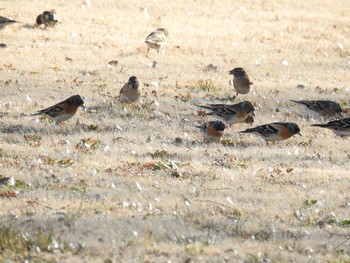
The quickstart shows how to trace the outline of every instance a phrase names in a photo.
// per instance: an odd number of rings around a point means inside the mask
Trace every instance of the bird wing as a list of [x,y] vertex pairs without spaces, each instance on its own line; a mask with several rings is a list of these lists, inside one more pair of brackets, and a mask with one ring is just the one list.
[[54,106],[49,107],[45,109],[41,110],[34,114],[32,115],[36,115],[45,114],[51,117],[55,117],[59,115],[63,110],[63,108],[62,107],[58,105],[54,105]]
[[146,41],[147,42],[165,42],[166,38],[165,34],[158,31],[155,31],[151,33],[147,36]]

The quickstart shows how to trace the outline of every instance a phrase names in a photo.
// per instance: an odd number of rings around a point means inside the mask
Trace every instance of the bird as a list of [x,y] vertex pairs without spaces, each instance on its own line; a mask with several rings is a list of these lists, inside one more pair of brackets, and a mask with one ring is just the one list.
[[73,117],[77,111],[78,107],[83,106],[84,102],[80,96],[81,95],[74,95],[65,100],[58,103],[52,106],[39,111],[36,113],[32,114],[32,116],[41,115],[45,115],[49,117],[54,120],[58,124],[61,122],[65,121]]
[[313,126],[331,129],[337,136],[343,137],[350,136],[350,118],[344,118],[342,119],[334,120],[329,122],[325,124],[314,124],[310,126]]
[[131,76],[128,81],[129,82],[125,83],[119,93],[119,101],[122,102],[134,102],[138,101],[141,95],[140,85],[138,80],[136,76]]
[[145,41],[148,47],[147,52],[152,48],[157,50],[157,53],[159,53],[161,48],[165,45],[167,38],[169,33],[168,33],[167,29],[163,28],[158,28],[158,29],[150,33],[147,37]]
[[318,113],[323,116],[335,117],[336,116],[340,117],[343,111],[343,110],[339,104],[339,103],[333,101],[327,100],[301,100],[297,101],[295,100],[291,100],[292,102],[304,105],[309,109]]
[[[245,122],[248,116],[255,116],[254,113],[255,108],[254,107],[252,103],[248,101],[244,101],[236,104],[211,104],[206,106],[200,105],[196,105],[199,107],[211,110],[212,111],[205,114],[208,115],[216,115],[226,122],[225,123],[229,125],[239,123]],[[251,118],[249,118],[248,122],[251,122]]]
[[199,126],[195,126],[200,129],[200,132],[204,139],[208,142],[219,142],[224,133],[225,127],[226,127],[224,122],[219,120],[214,120],[216,121],[212,121],[206,122],[203,124]]
[[233,81],[233,85],[236,92],[236,96],[234,98],[238,96],[238,94],[245,94],[249,93],[251,88],[249,87],[254,83],[252,82],[251,82],[246,72],[243,68],[239,67],[238,67],[228,72],[234,76]]
[[19,23],[15,20],[9,19],[5,17],[1,16],[0,17],[0,30],[4,29],[7,25],[15,23]]
[[302,135],[301,134],[300,129],[296,123],[288,122],[274,122],[276,123],[267,124],[248,129],[244,131],[239,132],[242,133],[251,133],[259,135],[266,141],[269,142],[282,141],[287,139],[291,137],[296,134]]
[[45,28],[48,27],[54,27],[58,22],[57,16],[55,14],[55,10],[50,10],[52,11],[45,11],[41,14],[37,16],[36,21],[37,26],[44,24]]

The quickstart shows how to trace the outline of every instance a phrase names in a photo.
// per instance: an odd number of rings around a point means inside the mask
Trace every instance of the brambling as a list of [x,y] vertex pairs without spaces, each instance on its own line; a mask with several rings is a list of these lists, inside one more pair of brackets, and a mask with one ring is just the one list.
[[282,141],[287,139],[291,137],[296,134],[302,135],[301,134],[300,129],[297,124],[293,123],[285,122],[277,122],[275,123],[267,124],[248,129],[244,131],[239,132],[242,133],[253,133],[259,135],[265,140],[268,142],[271,141],[273,142],[278,141]]
[[314,111],[320,114],[320,115],[333,117],[336,116],[340,116],[343,111],[343,110],[340,105],[336,102],[327,100],[299,100],[301,101],[290,100],[293,102],[304,105],[309,109]]
[[5,17],[0,16],[0,30],[4,29],[7,25],[15,23],[17,23],[17,21],[15,20],[9,19]]
[[325,124],[315,124],[310,126],[313,126],[331,129],[337,136],[343,137],[350,136],[350,118],[344,118],[342,119],[331,121]]
[[44,24],[45,28],[48,27],[54,27],[58,22],[58,20],[55,14],[55,10],[50,10],[52,11],[45,11],[41,14],[37,16],[36,21],[37,26]]
[[208,142],[216,142],[220,141],[221,137],[223,136],[225,127],[225,123],[219,120],[215,120],[217,121],[211,121],[207,122],[200,126],[195,126],[200,129],[200,132],[204,139]]
[[128,79],[130,80],[124,85],[120,91],[119,96],[119,101],[124,102],[135,102],[139,99],[141,95],[140,86],[139,82],[136,76],[132,76]]
[[147,52],[149,52],[150,48],[156,49],[158,54],[160,50],[163,46],[164,46],[168,35],[168,31],[164,28],[158,28],[158,29],[150,33],[147,37],[145,41],[148,47]]
[[[233,124],[245,122],[246,118],[251,115],[254,116],[254,111],[255,109],[252,103],[248,101],[245,101],[235,104],[228,105],[224,104],[211,104],[207,106],[205,106],[197,105],[200,107],[211,110],[213,112],[206,113],[206,115],[216,115],[218,116],[225,121],[225,123],[230,125]],[[248,120],[251,121],[251,119]]]
[[65,100],[45,109],[41,110],[34,114],[32,114],[32,116],[39,115],[46,115],[52,119],[58,124],[63,121],[65,121],[73,117],[77,111],[78,107],[82,106],[85,103],[79,95],[74,95]]
[[236,96],[235,96],[236,98],[238,94],[248,94],[251,88],[249,87],[254,83],[252,82],[251,82],[246,72],[243,68],[239,67],[234,69],[228,72],[234,76],[233,80],[233,84],[234,88],[236,91]]

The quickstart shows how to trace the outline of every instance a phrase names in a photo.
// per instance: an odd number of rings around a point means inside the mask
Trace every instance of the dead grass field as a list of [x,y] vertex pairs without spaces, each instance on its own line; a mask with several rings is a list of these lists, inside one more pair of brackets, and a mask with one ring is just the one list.
[[[329,131],[308,126],[326,120],[288,101],[292,99],[330,99],[348,105],[350,90],[350,6],[347,0],[331,1],[271,1],[124,1],[92,1],[91,7],[81,7],[80,1],[1,0],[0,15],[21,21],[0,31],[0,41],[8,46],[0,50],[0,132],[0,176],[13,176],[16,180],[15,187],[0,187],[0,262],[331,262],[350,262],[350,182],[349,141],[335,136]],[[198,115],[196,104],[220,102],[234,94],[228,71],[237,66],[244,66],[254,83],[252,93],[238,97],[237,101],[250,100],[256,107],[255,125],[278,121],[292,121],[299,124],[303,134],[269,147],[258,136],[240,135],[236,132],[248,128],[246,123],[227,129],[222,143],[206,145],[194,125],[207,119]],[[60,127],[46,121],[25,115],[56,103],[76,93],[84,97],[86,109]],[[143,84],[144,101],[148,104],[141,109],[123,106],[114,100],[121,88],[131,75],[136,75]],[[144,38],[157,27],[166,27],[171,35],[162,55],[152,50],[147,56]],[[37,15],[45,10],[54,8],[61,22],[57,27],[46,30],[31,28]],[[204,72],[204,67],[211,63],[219,66],[217,71]],[[116,67],[106,67],[110,60],[119,60]],[[154,60],[158,63],[156,69],[148,66]],[[4,197],[11,190],[17,197]],[[295,88],[300,84],[305,85],[305,89]],[[158,109],[151,101],[159,102]]]

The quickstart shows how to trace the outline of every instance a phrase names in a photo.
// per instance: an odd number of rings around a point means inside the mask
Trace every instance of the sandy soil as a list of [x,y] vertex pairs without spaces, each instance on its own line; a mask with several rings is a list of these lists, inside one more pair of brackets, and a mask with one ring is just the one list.
[[[335,136],[332,132],[309,126],[328,120],[293,103],[289,99],[332,99],[347,107],[350,90],[350,6],[346,0],[332,1],[206,1],[91,1],[91,7],[79,1],[17,1],[3,0],[0,4],[0,15],[21,21],[0,31],[0,41],[8,46],[0,50],[0,87],[3,95],[0,99],[0,175],[17,179],[16,187],[0,187],[0,229],[12,229],[21,240],[33,240],[31,247],[5,246],[4,235],[0,241],[0,262],[107,262],[349,262],[350,150],[349,141]],[[303,135],[270,146],[254,135],[241,135],[237,132],[251,126],[243,123],[227,129],[222,143],[206,144],[194,126],[212,118],[199,116],[196,104],[228,102],[234,93],[228,71],[237,66],[244,67],[254,83],[252,92],[238,97],[236,101],[249,100],[256,106],[255,125],[279,121],[294,121],[301,127]],[[65,99],[79,93],[84,99],[86,108],[79,111],[74,118],[59,126],[29,114]],[[137,107],[124,106],[115,101],[120,89],[132,74],[137,76],[143,87],[143,103]],[[153,50],[147,54],[144,40],[149,33],[159,27],[166,27],[170,34],[167,44],[160,55]],[[47,9],[55,9],[60,22],[55,28],[43,29],[32,27],[37,15]],[[217,65],[217,71],[204,71],[208,64]],[[117,66],[107,67],[110,60],[118,60]],[[14,193],[16,197],[5,197],[8,192]],[[157,67],[150,67],[153,61],[157,61]]]

